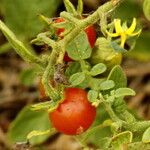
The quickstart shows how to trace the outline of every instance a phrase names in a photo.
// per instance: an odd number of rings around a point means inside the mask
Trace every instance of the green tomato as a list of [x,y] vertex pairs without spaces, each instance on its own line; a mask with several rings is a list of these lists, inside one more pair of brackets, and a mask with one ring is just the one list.
[[109,41],[107,39],[103,38],[98,38],[96,42],[96,44],[95,48],[92,53],[92,55],[90,59],[90,62],[94,65],[100,63],[102,63],[106,64],[109,70],[113,68],[116,64],[117,65],[121,64],[122,60],[122,54],[114,51],[114,50],[111,46]]

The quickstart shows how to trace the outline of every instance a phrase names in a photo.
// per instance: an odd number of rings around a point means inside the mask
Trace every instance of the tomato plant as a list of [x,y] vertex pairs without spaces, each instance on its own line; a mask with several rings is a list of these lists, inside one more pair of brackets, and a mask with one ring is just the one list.
[[[96,31],[93,25],[92,25],[90,26],[89,26],[84,30],[87,36],[89,43],[92,49],[94,47],[96,40]],[[56,34],[61,38],[62,38],[64,37],[60,35],[65,31],[65,28],[59,28],[56,30]],[[69,57],[67,53],[66,53],[64,57],[64,61],[67,62],[69,62],[73,60]],[[54,21],[57,23],[63,22],[66,21],[62,18],[58,18]]]
[[[115,19],[111,18],[112,11],[120,4],[121,0],[112,0],[99,7],[96,11],[82,20],[83,5],[82,0],[78,0],[77,10],[69,0],[64,0],[67,12],[61,12],[60,17],[55,20],[42,16],[43,20],[48,24],[48,30],[37,35],[37,37],[31,41],[37,45],[47,45],[50,51],[43,55],[38,56],[33,53],[20,41],[15,36],[1,20],[0,23],[0,28],[6,37],[19,55],[26,61],[35,64],[40,67],[37,71],[41,78],[39,89],[42,96],[48,97],[47,101],[37,104],[31,106],[31,109],[36,111],[45,110],[49,116],[49,120],[53,127],[45,131],[35,131],[25,134],[30,143],[31,137],[49,134],[56,129],[58,131],[65,134],[74,135],[79,135],[75,137],[80,141],[83,148],[87,148],[87,143],[89,142],[93,143],[92,138],[93,135],[99,138],[94,140],[99,148],[120,150],[124,148],[124,144],[131,148],[135,146],[138,150],[141,146],[150,148],[150,133],[150,121],[142,121],[137,119],[128,109],[124,101],[124,96],[134,96],[135,92],[131,89],[127,87],[127,80],[122,68],[118,65],[122,62],[122,54],[127,51],[126,46],[132,48],[135,44],[136,38],[141,34],[141,29],[137,29],[136,23],[136,18],[134,18],[129,28],[127,22],[121,23],[121,19]],[[104,116],[109,116],[102,119],[98,116],[95,120],[96,112],[100,112],[104,114]],[[101,33],[97,37],[94,24],[98,25]],[[64,63],[64,59],[68,62],[70,58],[75,61]],[[58,37],[57,39],[52,36],[56,33]],[[108,133],[102,134],[103,131]],[[49,81],[55,81],[55,85],[54,83]],[[96,122],[91,126],[94,121]]]
[[66,134],[73,135],[79,134],[87,130],[93,122],[95,118],[96,112],[96,108],[90,104],[90,103],[87,98],[87,93],[85,90],[77,88],[68,88],[66,90],[65,88],[65,94],[63,102],[58,106],[56,110],[50,113],[49,114],[50,119],[55,128],[59,131]]

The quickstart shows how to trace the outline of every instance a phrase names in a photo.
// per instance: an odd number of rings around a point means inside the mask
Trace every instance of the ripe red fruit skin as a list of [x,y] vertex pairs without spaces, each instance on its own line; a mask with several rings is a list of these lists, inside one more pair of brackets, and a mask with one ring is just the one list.
[[[86,32],[88,40],[90,44],[91,48],[93,48],[95,44],[96,40],[96,31],[94,27],[95,26],[90,25],[92,26],[88,26],[84,31]],[[56,30],[56,34],[62,38],[63,38],[61,35],[62,31],[63,33],[65,29],[64,28],[60,28]],[[69,57],[66,52],[64,59],[65,63],[66,62],[74,61],[70,58]],[[66,21],[62,18],[57,18],[55,21],[55,23],[58,23]]]
[[[64,28],[60,28],[56,30],[56,34],[60,36],[61,33],[64,32],[65,29]],[[62,18],[58,18],[53,22],[58,23],[66,21]],[[63,37],[62,36],[62,38],[63,38]]]
[[90,44],[91,48],[93,48],[95,44],[96,40],[96,31],[94,27],[95,26],[89,26],[85,29],[86,35],[87,33],[88,40]]
[[51,121],[53,126],[60,132],[69,135],[75,135],[80,134],[85,131],[90,127],[94,120],[96,115],[96,108],[93,106],[91,104],[88,100],[87,97],[87,93],[85,90],[77,88],[66,88],[64,94],[65,97],[63,102],[59,105],[57,109],[52,112],[49,113],[49,117]]

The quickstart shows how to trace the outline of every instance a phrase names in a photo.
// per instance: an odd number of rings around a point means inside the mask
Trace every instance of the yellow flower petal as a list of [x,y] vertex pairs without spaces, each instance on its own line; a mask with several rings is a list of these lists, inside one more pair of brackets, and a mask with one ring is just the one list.
[[133,20],[131,26],[126,30],[126,34],[130,35],[131,34],[133,33],[136,27],[136,18],[133,18]]
[[121,45],[120,45],[123,49],[124,47],[125,42],[127,38],[127,37],[125,33],[122,33],[121,36]]
[[129,35],[132,37],[140,34],[142,30],[140,29],[139,31],[131,34]]
[[111,33],[106,30],[106,33],[111,37],[116,37],[120,35],[117,33]]
[[123,32],[123,30],[121,26],[121,20],[119,19],[115,19],[114,22],[116,33],[121,34],[119,33]]

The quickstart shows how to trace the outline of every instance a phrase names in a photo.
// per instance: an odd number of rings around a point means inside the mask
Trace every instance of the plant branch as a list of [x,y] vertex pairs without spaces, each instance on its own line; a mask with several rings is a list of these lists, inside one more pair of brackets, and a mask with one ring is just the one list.
[[0,19],[0,29],[6,37],[9,42],[11,45],[20,56],[26,61],[30,63],[34,63],[38,64],[43,67],[45,66],[44,62],[38,57],[30,52],[24,45],[21,41],[18,40],[12,31],[10,31],[10,30]]

